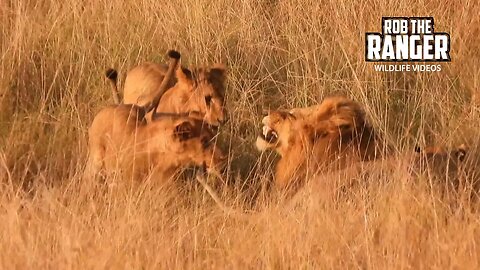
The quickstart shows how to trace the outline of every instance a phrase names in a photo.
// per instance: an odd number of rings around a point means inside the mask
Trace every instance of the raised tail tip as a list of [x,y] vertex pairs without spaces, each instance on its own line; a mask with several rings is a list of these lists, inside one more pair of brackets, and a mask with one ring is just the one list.
[[116,81],[118,76],[118,72],[114,69],[110,68],[106,71],[105,75],[108,79]]
[[175,50],[169,50],[167,54],[169,56],[167,57],[173,58],[178,60],[178,58],[179,60],[181,56],[179,52]]

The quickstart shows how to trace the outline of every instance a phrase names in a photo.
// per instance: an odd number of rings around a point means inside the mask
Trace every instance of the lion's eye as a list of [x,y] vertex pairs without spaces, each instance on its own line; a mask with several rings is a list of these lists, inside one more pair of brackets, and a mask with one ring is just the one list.
[[210,106],[211,104],[212,98],[213,97],[209,95],[205,97],[205,102],[207,106]]

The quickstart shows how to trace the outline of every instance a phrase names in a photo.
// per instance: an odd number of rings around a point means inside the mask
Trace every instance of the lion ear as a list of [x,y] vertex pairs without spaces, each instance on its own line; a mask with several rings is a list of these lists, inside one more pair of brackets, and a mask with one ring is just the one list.
[[333,124],[333,123],[329,125],[327,129],[327,132],[331,134],[336,134],[345,135],[352,132],[353,130],[351,123],[337,123]]
[[315,143],[317,140],[326,137],[329,133],[329,132],[322,129],[318,129],[314,127],[309,124],[304,124],[302,127],[303,130],[306,135],[307,133],[307,139],[308,137],[311,143]]
[[465,159],[467,152],[467,148],[465,144],[463,144],[459,146],[457,151],[456,152],[456,156],[459,161],[463,161]]
[[355,123],[350,120],[340,116],[333,116],[328,120],[329,124],[328,127],[328,131],[331,133],[338,133],[342,135],[345,135],[349,133],[352,133],[356,127],[355,128]]
[[181,141],[184,141],[192,138],[195,137],[194,131],[194,127],[190,121],[182,121],[175,126],[174,130],[173,135]]

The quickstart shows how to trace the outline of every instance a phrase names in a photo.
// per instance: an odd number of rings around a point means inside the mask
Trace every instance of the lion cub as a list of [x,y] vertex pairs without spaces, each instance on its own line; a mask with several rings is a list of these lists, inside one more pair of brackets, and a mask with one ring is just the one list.
[[[171,59],[169,67],[164,79],[154,96],[153,102],[142,106],[131,104],[121,104],[109,106],[100,111],[95,117],[89,130],[89,146],[90,152],[87,169],[89,175],[96,174],[104,168],[107,172],[114,171],[119,171],[133,178],[139,179],[152,172],[155,178],[167,179],[172,177],[178,169],[191,165],[205,166],[209,171],[216,172],[222,167],[224,157],[222,152],[212,142],[214,135],[212,131],[204,126],[201,119],[179,115],[156,116],[156,109],[161,96],[166,89],[167,83],[172,77],[179,60],[180,56],[177,52],[171,51],[169,55]],[[146,114],[153,110],[152,120],[147,124]],[[111,81],[115,74],[109,73]],[[117,87],[114,82],[114,94]]]
[[217,148],[214,142],[214,133],[202,124],[202,120],[180,116],[163,117],[147,123],[144,118],[136,113],[130,105],[120,105],[118,106],[109,106],[98,113],[89,130],[89,145],[90,149],[89,164],[90,173],[98,173],[104,168],[107,172],[119,171],[135,179],[141,179],[151,172],[155,179],[168,180],[181,168],[193,165],[206,167],[207,171],[218,174],[223,165],[224,156],[221,150]]
[[[224,99],[226,72],[226,68],[221,63],[207,68],[198,68],[190,70],[179,66],[175,74],[175,78],[168,78],[168,89],[161,98],[158,108],[158,113],[183,113],[196,112],[200,114],[208,124],[217,127],[226,120],[226,114],[224,104]],[[128,71],[124,87],[124,102],[144,106],[148,106],[154,99],[155,94],[161,83],[164,79],[167,68],[165,65],[150,63],[144,63]]]

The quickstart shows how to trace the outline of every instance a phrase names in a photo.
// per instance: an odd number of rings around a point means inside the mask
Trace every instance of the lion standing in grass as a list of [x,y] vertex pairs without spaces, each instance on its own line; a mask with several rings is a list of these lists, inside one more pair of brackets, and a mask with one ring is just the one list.
[[[183,113],[196,112],[203,116],[205,121],[212,126],[218,126],[226,121],[226,115],[224,103],[226,69],[224,65],[220,64],[216,64],[211,67],[190,69],[179,67],[175,74],[175,78],[168,78],[167,83],[167,90],[159,102],[158,113]],[[144,63],[129,71],[125,80],[124,93],[124,102],[141,106],[149,106],[154,100],[154,96],[165,77],[167,66],[153,63]]]
[[[168,53],[171,58],[169,68],[162,83],[153,98],[154,102],[143,106],[132,104],[121,104],[108,106],[100,111],[95,117],[89,130],[89,146],[90,150],[87,171],[91,175],[95,175],[103,169],[108,172],[120,172],[126,176],[138,179],[144,178],[148,174],[153,174],[155,178],[164,179],[171,178],[179,168],[191,165],[203,166],[216,173],[221,169],[224,158],[222,151],[217,148],[214,142],[214,133],[208,128],[204,126],[202,119],[179,115],[157,116],[156,111],[158,103],[170,80],[181,56],[175,52]],[[153,110],[152,119],[147,125],[146,115]],[[110,71],[107,75],[112,80],[116,78]],[[116,89],[116,83],[112,82],[114,93]]]

